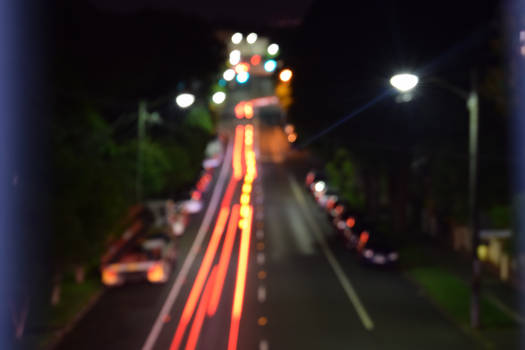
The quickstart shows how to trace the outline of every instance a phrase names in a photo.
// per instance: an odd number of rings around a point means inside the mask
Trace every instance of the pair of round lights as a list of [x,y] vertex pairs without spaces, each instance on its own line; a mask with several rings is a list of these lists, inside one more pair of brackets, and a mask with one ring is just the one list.
[[[243,37],[242,33],[236,32],[238,33],[233,34],[231,38],[232,43],[237,45],[241,43],[243,39]],[[257,40],[258,36],[257,34],[252,32],[246,37],[246,40],[248,44],[254,44]]]

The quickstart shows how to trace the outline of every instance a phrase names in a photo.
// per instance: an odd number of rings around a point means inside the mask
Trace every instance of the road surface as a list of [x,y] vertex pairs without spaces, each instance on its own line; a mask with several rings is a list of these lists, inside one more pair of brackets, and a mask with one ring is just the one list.
[[477,349],[476,344],[440,313],[401,272],[372,269],[359,265],[334,237],[332,229],[302,184],[305,160],[300,156],[288,157],[290,153],[281,128],[255,120],[229,125],[230,142],[222,167],[215,172],[211,190],[204,195],[205,206],[202,212],[192,217],[187,231],[178,242],[179,252],[176,270],[166,285],[132,284],[107,290],[98,302],[60,343],[57,349],[215,349],[260,349]]

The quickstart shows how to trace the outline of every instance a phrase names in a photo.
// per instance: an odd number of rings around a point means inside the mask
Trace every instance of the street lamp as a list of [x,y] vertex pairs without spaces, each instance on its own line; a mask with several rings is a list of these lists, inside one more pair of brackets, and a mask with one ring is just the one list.
[[256,41],[258,37],[258,35],[257,34],[252,32],[253,33],[248,34],[247,38],[246,39],[248,44],[254,44]]
[[233,34],[231,38],[232,43],[234,44],[238,44],[242,41],[243,37],[242,33],[236,32],[238,33]]
[[192,94],[186,93],[182,93],[177,96],[175,100],[176,104],[181,108],[187,108],[191,106],[194,103],[195,99],[194,95]]
[[[427,80],[445,89],[464,100],[469,113],[469,223],[472,234],[472,275],[470,317],[472,328],[478,328],[480,325],[479,304],[480,296],[480,288],[481,266],[479,258],[477,254],[478,248],[480,242],[477,215],[477,186],[478,154],[478,130],[479,108],[479,100],[473,76],[471,76],[471,91],[467,92],[440,79],[432,78]],[[403,93],[410,91],[416,86],[419,80],[417,76],[409,73],[394,75],[390,80],[390,84],[395,88]]]
[[401,92],[407,92],[415,88],[419,81],[419,79],[416,75],[408,73],[401,73],[403,74],[398,74],[393,76],[390,80],[390,84],[395,88]]
[[271,43],[267,48],[267,51],[269,55],[274,56],[278,53],[279,49],[279,45],[275,43]]
[[241,51],[236,49],[231,51],[229,57],[229,61],[232,66],[236,65],[240,62],[241,58]]
[[220,91],[219,91],[215,93],[214,93],[212,97],[212,101],[216,104],[221,104],[225,101],[226,97],[226,95],[224,92]]
[[236,74],[236,73],[232,68],[228,69],[223,73],[223,77],[225,81],[230,81],[234,79]]

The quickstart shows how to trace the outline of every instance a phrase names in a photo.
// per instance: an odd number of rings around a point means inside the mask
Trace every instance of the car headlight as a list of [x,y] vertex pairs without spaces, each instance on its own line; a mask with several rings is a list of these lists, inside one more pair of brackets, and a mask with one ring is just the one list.
[[399,256],[399,254],[397,252],[393,252],[388,254],[388,259],[392,261],[394,261],[398,260]]
[[366,258],[370,259],[371,258],[375,255],[374,254],[372,250],[368,249],[366,250],[365,250],[363,254],[365,257]]

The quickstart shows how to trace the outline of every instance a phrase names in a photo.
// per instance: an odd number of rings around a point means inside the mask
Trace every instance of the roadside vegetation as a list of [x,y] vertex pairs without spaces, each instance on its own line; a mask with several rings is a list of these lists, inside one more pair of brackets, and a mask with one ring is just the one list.
[[[133,206],[148,198],[175,198],[188,190],[200,174],[205,147],[214,136],[216,119],[205,102],[186,110],[178,109],[173,100],[179,92],[192,91],[198,100],[208,102],[210,89],[221,63],[222,48],[208,22],[171,12],[142,11],[126,15],[99,10],[88,1],[57,1],[55,22],[55,39],[52,58],[53,80],[49,89],[53,104],[53,118],[49,121],[51,136],[50,152],[52,161],[50,165],[52,186],[50,203],[51,239],[47,240],[50,266],[42,266],[38,279],[38,286],[29,290],[29,284],[20,287],[25,301],[13,314],[24,314],[27,319],[27,337],[22,330],[17,336],[24,347],[34,348],[36,344],[51,344],[55,336],[60,333],[101,289],[98,269],[101,257],[111,240],[124,232],[125,217]],[[140,147],[142,155],[142,196],[137,199],[137,155]],[[140,103],[146,106],[143,137],[138,141],[139,128],[138,117]],[[31,305],[44,305],[38,311]]]

